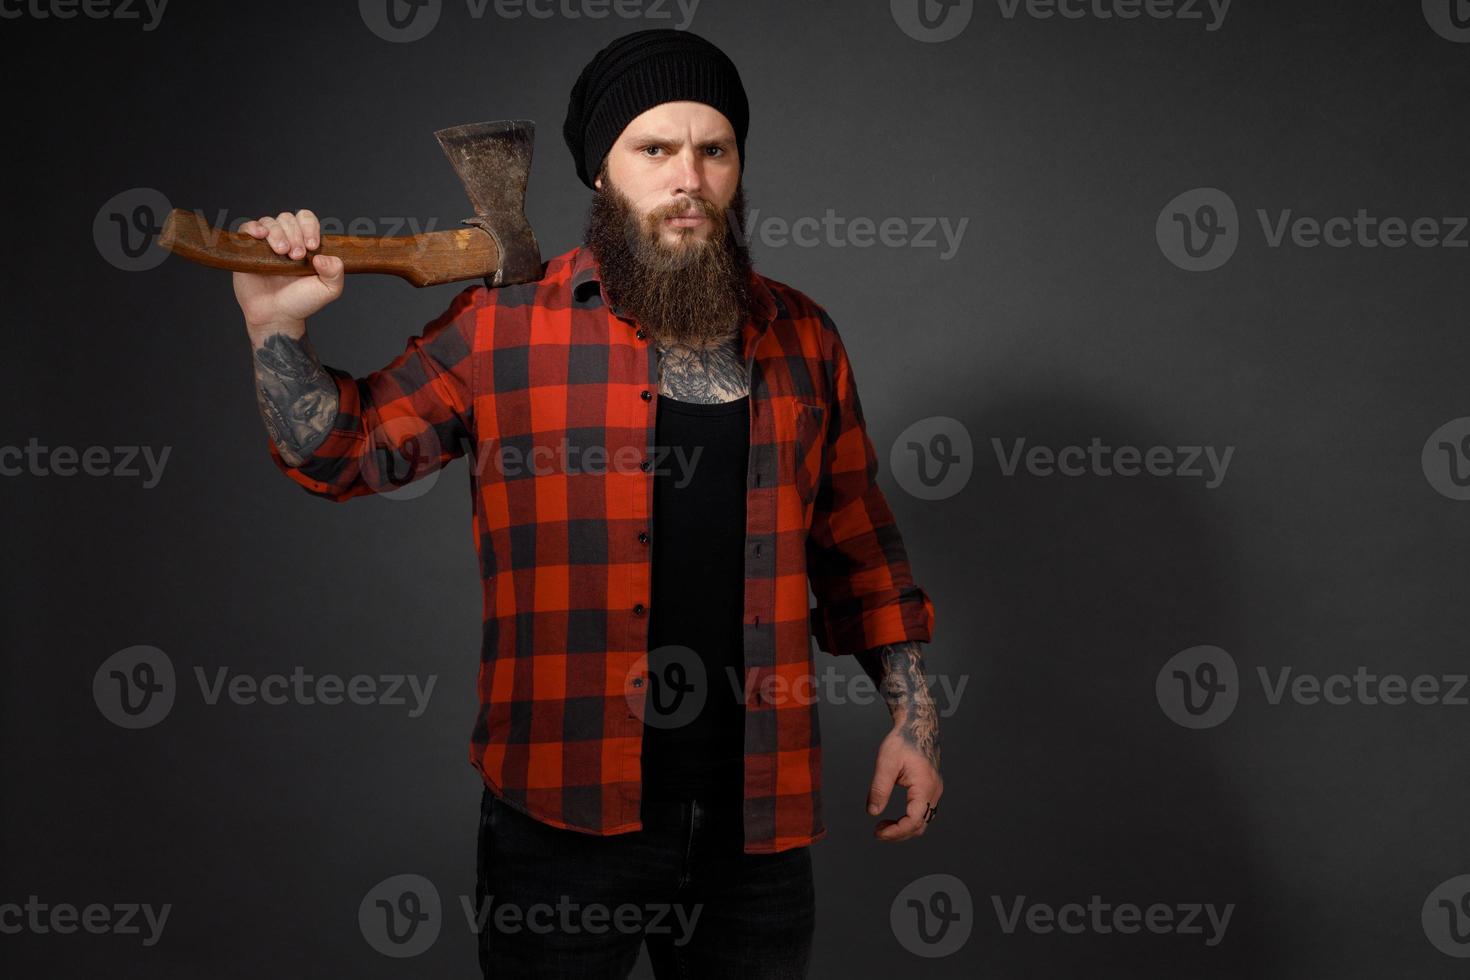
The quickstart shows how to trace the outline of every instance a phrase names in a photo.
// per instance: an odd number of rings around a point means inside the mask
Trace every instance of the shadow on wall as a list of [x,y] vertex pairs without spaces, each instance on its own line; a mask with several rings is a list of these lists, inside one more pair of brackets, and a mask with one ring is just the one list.
[[[951,818],[975,829],[961,872],[973,888],[979,961],[1005,975],[1240,977],[1263,975],[1287,941],[1268,920],[1264,869],[1252,866],[1252,831],[1229,753],[1230,729],[1187,730],[1165,716],[1154,693],[1157,674],[1173,653],[1202,643],[1230,647],[1239,630],[1240,604],[1225,510],[1229,471],[1221,489],[1206,490],[1204,477],[1030,475],[1024,467],[1004,477],[992,436],[1008,454],[1022,436],[1028,446],[1087,446],[1094,436],[1107,446],[1176,446],[1200,440],[1108,404],[1081,399],[1061,385],[1028,398],[987,405],[974,428],[977,468],[967,494],[974,523],[975,650],[985,677],[945,733],[952,752],[971,754],[979,782],[946,801]],[[1096,895],[1104,905],[1171,906],[1174,930],[1101,933],[1089,908],[1082,933],[1034,932],[1025,921],[1032,905],[1090,904]],[[1201,908],[1188,935],[1180,929],[1192,903],[1234,908],[1222,929]]]

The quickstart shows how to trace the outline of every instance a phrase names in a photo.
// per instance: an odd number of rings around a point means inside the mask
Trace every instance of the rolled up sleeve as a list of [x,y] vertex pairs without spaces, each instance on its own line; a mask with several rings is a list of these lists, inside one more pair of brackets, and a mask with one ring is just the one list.
[[818,604],[810,612],[812,631],[820,649],[835,655],[849,655],[899,641],[931,641],[935,614],[932,599],[913,580],[903,540],[877,479],[878,459],[866,427],[854,374],[844,344],[825,311],[821,315],[830,349],[833,399],[825,441],[825,466],[806,543],[808,575]]
[[338,407],[334,422],[324,441],[298,466],[290,465],[267,435],[270,456],[281,471],[312,494],[338,502],[366,494],[391,491],[430,474],[462,455],[474,436],[473,406],[475,337],[489,290],[478,283],[459,292],[447,309],[407,342],[405,350],[385,367],[359,379],[324,364],[337,389]]

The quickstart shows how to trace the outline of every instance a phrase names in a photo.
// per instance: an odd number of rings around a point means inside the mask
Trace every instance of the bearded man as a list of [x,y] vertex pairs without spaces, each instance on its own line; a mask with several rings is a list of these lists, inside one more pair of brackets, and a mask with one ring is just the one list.
[[850,359],[831,316],[803,292],[754,272],[746,244],[742,179],[750,108],[735,65],[714,44],[686,31],[654,30],[625,35],[595,54],[573,87],[563,132],[579,177],[594,193],[583,244],[549,261],[539,281],[500,288],[469,286],[391,364],[361,379],[322,365],[306,336],[306,318],[343,293],[341,260],[316,254],[321,226],[312,211],[283,212],[242,227],[284,255],[312,260],[315,277],[234,276],[255,358],[257,393],[275,464],[309,492],[335,501],[393,489],[468,454],[484,606],[477,715],[469,755],[483,782],[476,883],[481,965],[486,977],[627,977],[645,943],[657,977],[806,977],[816,916],[810,845],[824,837],[813,637],[827,654],[855,656],[882,691],[894,725],[879,745],[867,812],[881,814],[896,784],[906,787],[905,813],[874,825],[879,841],[922,836],[942,796],[937,719],[918,645],[932,639],[934,604],[913,580],[901,536],[880,488]]

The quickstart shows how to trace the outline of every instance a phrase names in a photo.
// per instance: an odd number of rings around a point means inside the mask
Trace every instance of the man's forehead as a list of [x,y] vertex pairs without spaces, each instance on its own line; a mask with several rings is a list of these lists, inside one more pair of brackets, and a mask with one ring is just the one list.
[[622,135],[626,137],[640,138],[682,139],[691,129],[696,139],[733,139],[735,135],[732,123],[721,111],[704,103],[685,101],[660,104],[636,117],[627,124]]

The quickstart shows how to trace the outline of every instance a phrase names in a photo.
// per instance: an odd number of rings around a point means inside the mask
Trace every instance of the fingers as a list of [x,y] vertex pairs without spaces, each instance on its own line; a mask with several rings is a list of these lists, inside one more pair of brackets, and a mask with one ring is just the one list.
[[924,807],[922,800],[912,799],[909,803],[903,816],[898,821],[888,820],[880,821],[874,835],[884,841],[900,841],[920,836],[926,831],[926,825],[923,819]]
[[868,796],[868,814],[876,815],[886,808],[890,795],[900,773],[899,760],[895,753],[880,751]]
[[942,786],[925,786],[908,787],[905,812],[899,820],[880,820],[875,828],[875,836],[881,840],[895,842],[921,836],[927,831],[929,825],[926,814],[937,808],[939,799],[942,795]]
[[345,265],[340,257],[316,254],[312,258],[312,263],[323,286],[333,298],[341,294],[344,283],[344,275]]
[[320,244],[320,226],[316,215],[310,209],[301,209],[296,214],[297,221],[302,231],[305,248],[310,249],[317,249]]
[[288,248],[286,254],[293,259],[303,258],[306,251],[304,241],[304,236],[296,219],[292,213],[283,211],[277,217],[277,222],[284,232]]
[[257,239],[265,239],[275,252],[296,259],[304,258],[307,251],[320,247],[320,222],[314,213],[308,209],[302,209],[295,213],[283,211],[275,217],[265,216],[257,220],[245,222],[239,230]]

